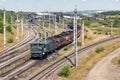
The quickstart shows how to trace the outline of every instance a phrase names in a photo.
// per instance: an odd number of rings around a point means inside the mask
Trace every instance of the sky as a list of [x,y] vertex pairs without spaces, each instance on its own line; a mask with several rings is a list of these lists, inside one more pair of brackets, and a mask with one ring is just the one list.
[[0,0],[0,8],[1,10],[4,6],[7,10],[18,11],[26,11],[35,12],[50,11],[73,11],[75,7],[75,5],[77,5],[77,9],[80,10],[120,10],[120,0]]

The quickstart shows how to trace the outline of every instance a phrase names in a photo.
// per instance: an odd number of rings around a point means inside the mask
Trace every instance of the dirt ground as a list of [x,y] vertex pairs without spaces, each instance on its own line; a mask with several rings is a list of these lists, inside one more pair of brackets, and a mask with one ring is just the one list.
[[112,59],[119,55],[120,55],[120,48],[116,50],[111,53],[99,61],[90,71],[87,76],[85,80],[120,80],[120,69],[118,69],[116,65],[113,65],[111,61],[112,61]]

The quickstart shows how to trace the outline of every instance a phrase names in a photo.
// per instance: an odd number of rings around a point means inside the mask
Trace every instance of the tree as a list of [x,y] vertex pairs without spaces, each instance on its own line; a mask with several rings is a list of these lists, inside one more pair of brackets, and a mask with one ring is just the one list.
[[8,32],[12,33],[12,29],[10,25],[6,28]]
[[4,23],[0,22],[0,33],[3,33],[3,24]]
[[115,18],[113,26],[116,27],[120,27],[120,20],[117,18]]

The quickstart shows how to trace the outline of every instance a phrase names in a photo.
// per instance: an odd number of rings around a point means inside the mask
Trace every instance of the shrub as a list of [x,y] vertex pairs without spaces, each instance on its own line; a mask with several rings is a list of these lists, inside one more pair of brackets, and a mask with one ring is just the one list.
[[94,52],[99,53],[103,51],[104,51],[104,47],[100,47],[96,48],[96,51]]
[[64,51],[67,51],[71,46],[72,45],[68,45],[68,46],[64,48]]
[[0,22],[0,33],[3,33],[3,24],[4,23]]
[[8,42],[7,40],[8,43],[13,43],[14,40],[12,38],[8,38]]
[[120,64],[120,58],[118,61],[118,64]]
[[108,35],[108,32],[106,32],[105,35]]
[[31,56],[29,53],[27,56],[27,58],[28,60]]
[[11,26],[9,26],[6,28],[8,32],[12,33],[12,29]]
[[91,40],[93,38],[89,37],[88,36],[88,40]]
[[87,35],[85,35],[84,38],[87,39]]
[[70,67],[69,66],[65,66],[59,73],[59,77],[60,76],[68,77],[70,74]]
[[94,32],[95,35],[97,32]]
[[78,41],[77,44],[78,46],[82,46],[82,43]]
[[100,34],[101,34],[101,32],[97,33]]

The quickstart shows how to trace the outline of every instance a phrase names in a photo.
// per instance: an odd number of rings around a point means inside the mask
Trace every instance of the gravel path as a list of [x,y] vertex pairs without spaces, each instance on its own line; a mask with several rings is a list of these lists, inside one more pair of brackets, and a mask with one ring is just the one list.
[[88,74],[88,75],[85,80],[120,80],[120,69],[119,69],[114,65],[111,63],[112,59],[119,55],[120,55],[120,48],[116,50],[111,53],[102,59],[92,68]]

